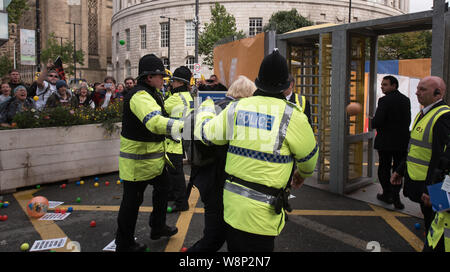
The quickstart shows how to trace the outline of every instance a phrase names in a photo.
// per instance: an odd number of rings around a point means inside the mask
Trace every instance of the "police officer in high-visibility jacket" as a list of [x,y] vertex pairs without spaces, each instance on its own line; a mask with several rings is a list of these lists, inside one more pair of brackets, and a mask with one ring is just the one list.
[[[192,75],[191,71],[185,66],[181,66],[175,70],[171,79],[171,96],[165,100],[165,108],[167,112],[172,119],[183,120],[194,108],[194,102],[190,92],[190,82]],[[169,194],[172,195],[175,202],[171,212],[185,211],[189,209],[186,193],[186,184],[183,166],[183,156],[184,158],[182,141],[176,142],[170,139],[166,139],[166,151],[174,167],[168,167],[168,171],[170,179],[171,188]]]
[[405,177],[403,190],[403,194],[411,200],[420,204],[421,210],[424,216],[424,223],[426,232],[430,231],[430,225],[435,217],[435,213],[430,202],[427,186],[437,182],[434,180],[434,171],[439,167],[439,163],[447,145],[450,133],[450,107],[443,101],[446,91],[446,87],[444,82],[440,77],[434,76],[429,76],[420,80],[417,89],[416,93],[418,101],[424,108],[419,112],[415,118],[410,138],[406,163],[401,163],[400,165],[391,176],[391,183],[395,185],[401,184],[402,177]]
[[167,114],[164,109],[164,101],[158,91],[162,86],[165,73],[162,61],[152,53],[142,57],[139,62],[139,73],[137,85],[124,97],[122,128],[120,141],[119,174],[123,182],[123,197],[118,216],[118,227],[116,237],[116,251],[146,251],[146,246],[135,242],[134,234],[139,208],[143,201],[144,192],[148,184],[155,186],[152,193],[153,207],[149,222],[151,229],[150,238],[154,240],[164,236],[171,236],[177,233],[178,228],[166,226],[167,199],[169,184],[166,167],[164,145],[165,135],[169,135],[173,138],[180,138],[180,132],[184,124],[177,120],[168,118]]
[[295,78],[291,75],[289,75],[289,79],[290,85],[288,89],[283,92],[283,93],[288,101],[297,105],[304,112],[308,119],[309,124],[311,125],[311,107],[310,103],[306,98],[304,95],[294,93],[293,91],[295,86]]
[[207,100],[199,107],[194,134],[204,143],[220,145],[229,144],[225,169],[228,175],[223,190],[224,220],[227,225],[226,235],[228,250],[233,252],[246,251],[273,251],[275,237],[279,235],[285,225],[285,209],[289,209],[287,201],[289,193],[286,189],[294,162],[298,166],[291,184],[294,189],[301,186],[305,178],[313,174],[318,156],[318,147],[312,130],[303,112],[295,105],[286,100],[282,92],[289,87],[287,61],[276,49],[272,53],[264,58],[255,83],[258,88],[252,97],[240,99],[232,102],[216,117],[213,100]]

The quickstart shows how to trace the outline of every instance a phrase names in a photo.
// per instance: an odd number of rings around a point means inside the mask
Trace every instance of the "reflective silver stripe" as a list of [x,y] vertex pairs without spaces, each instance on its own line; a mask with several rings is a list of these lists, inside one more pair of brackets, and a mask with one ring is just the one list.
[[299,159],[296,160],[297,163],[301,163],[305,162],[309,160],[315,155],[318,150],[319,147],[317,143],[316,144],[314,148],[306,157]]
[[426,161],[420,159],[414,158],[410,156],[407,156],[407,160],[408,162],[412,162],[420,165],[427,166],[430,164],[428,163],[430,162]]
[[[415,139],[410,139],[409,145],[413,144],[414,145],[425,148],[430,149],[432,149],[432,144],[427,142],[420,141]],[[409,148],[408,149],[409,151]]]
[[234,184],[226,180],[224,188],[226,190],[240,195],[254,200],[269,204],[270,205],[274,205],[276,200],[277,199],[273,196],[267,195],[259,192],[250,188],[245,187]]
[[167,135],[171,135],[173,125],[175,121],[174,119],[169,119],[168,124],[167,122],[166,133]]
[[215,109],[210,107],[200,107],[197,111],[198,113],[203,112],[205,112],[216,113]]
[[143,120],[143,124],[146,125],[147,122],[152,118],[158,115],[161,115],[161,111],[154,111],[145,116]]
[[298,94],[297,95],[299,101],[299,105],[302,110],[303,108],[303,100],[302,95]]
[[233,101],[229,107],[227,114],[227,140],[231,140],[233,139],[234,129],[234,118],[236,107],[239,101]]
[[160,158],[164,156],[164,153],[154,153],[140,154],[136,154],[128,153],[120,151],[120,155],[118,155],[122,158],[137,160],[141,160],[154,159]]
[[311,175],[315,172],[314,171],[308,172],[303,171],[299,169],[299,173],[300,172],[306,175]]
[[182,118],[185,118],[186,116],[186,112],[188,108],[188,104],[185,97],[183,97],[185,96],[181,94],[183,93],[179,93],[180,97],[181,98],[184,105],[183,114],[182,113]]
[[202,140],[205,144],[209,146],[213,145],[213,143],[209,140],[208,140],[204,131],[204,126],[212,119],[206,119],[202,122],[201,127],[201,134]]
[[286,136],[287,131],[288,127],[293,111],[293,106],[290,104],[286,104],[286,106],[281,120],[280,127],[278,134],[278,136],[275,143],[273,153],[276,155],[280,155],[282,145]]
[[437,110],[433,116],[429,121],[426,127],[423,135],[424,135],[423,139],[422,140],[423,142],[428,143],[429,141],[430,134],[432,125],[433,125],[435,117],[441,112],[450,109],[447,107],[443,107],[438,110]]

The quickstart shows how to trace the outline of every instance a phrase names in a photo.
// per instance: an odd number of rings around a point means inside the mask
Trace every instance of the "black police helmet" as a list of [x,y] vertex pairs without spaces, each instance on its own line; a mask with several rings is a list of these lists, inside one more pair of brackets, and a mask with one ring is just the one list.
[[265,57],[262,62],[260,68],[258,76],[255,81],[255,85],[262,91],[269,93],[280,93],[285,90],[290,86],[288,68],[286,59],[277,51],[279,50],[275,48],[273,52]]
[[148,54],[144,56],[139,60],[139,69],[138,67],[139,73],[138,80],[148,75],[163,75],[163,77],[169,76],[165,73],[165,69],[162,61],[158,57],[153,54]]
[[181,81],[187,84],[190,84],[190,79],[191,81],[192,74],[189,68],[185,66],[180,66],[175,70],[171,79]]

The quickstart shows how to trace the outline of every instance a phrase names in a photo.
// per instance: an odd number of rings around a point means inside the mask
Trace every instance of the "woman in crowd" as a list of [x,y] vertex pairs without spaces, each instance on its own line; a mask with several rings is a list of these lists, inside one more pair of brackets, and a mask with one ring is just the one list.
[[90,107],[93,109],[95,108],[95,104],[93,100],[91,99],[89,94],[88,87],[82,85],[79,90],[78,95],[77,93],[78,105],[80,107]]
[[5,82],[1,84],[0,95],[0,103],[7,100],[7,99],[11,98],[11,88],[7,82]]
[[25,86],[19,84],[14,90],[14,97],[4,103],[0,107],[0,122],[2,127],[11,127],[12,121],[15,115],[18,113],[28,109],[36,109],[35,103],[33,99],[27,97],[27,90]]

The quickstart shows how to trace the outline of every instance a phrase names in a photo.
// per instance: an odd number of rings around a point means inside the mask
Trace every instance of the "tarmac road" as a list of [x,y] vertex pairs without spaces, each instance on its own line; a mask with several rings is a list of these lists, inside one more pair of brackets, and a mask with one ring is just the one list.
[[[65,189],[60,188],[63,182],[44,185],[39,189],[33,188],[23,188],[14,193],[1,195],[0,199],[10,202],[8,208],[0,208],[0,215],[7,215],[9,219],[0,222],[0,252],[21,252],[20,246],[27,242],[31,247],[36,240],[41,240],[67,237],[69,242],[79,243],[79,248],[67,246],[54,251],[71,251],[78,249],[82,252],[101,252],[115,238],[116,222],[122,195],[122,185],[117,185],[118,172],[98,176],[100,187],[94,187],[94,176],[82,178],[86,184],[77,186],[75,182],[68,183]],[[383,207],[338,195],[304,185],[305,186],[291,193],[297,197],[290,200],[293,211],[288,214],[288,220],[282,233],[275,241],[275,252],[365,252],[370,251],[393,252],[412,252],[421,251],[424,241],[423,220],[409,215],[384,209]],[[167,225],[178,225],[179,233],[171,238],[163,238],[156,241],[150,240],[148,221],[152,207],[151,194],[153,187],[149,186],[146,191],[144,200],[137,223],[135,235],[139,242],[147,244],[150,252],[179,252],[181,248],[193,245],[203,235],[203,207],[198,192],[194,187],[189,200],[191,206],[188,211],[180,213],[168,213],[167,218]],[[25,211],[26,205],[31,198],[38,195],[45,196],[48,200],[65,202],[57,208],[73,207],[73,211],[64,221],[44,221],[30,218]],[[89,226],[93,219],[96,223],[95,227]],[[414,228],[416,223],[420,223],[421,229]],[[78,196],[81,200],[80,204],[76,202]],[[226,251],[225,244],[220,251]],[[110,182],[109,186],[104,185],[106,181]],[[186,172],[190,172],[187,166]]]

